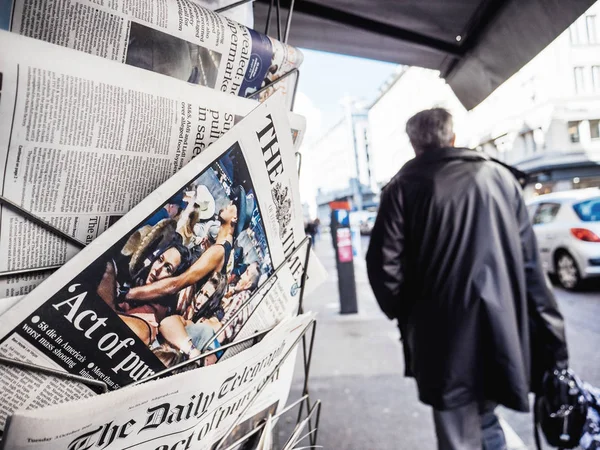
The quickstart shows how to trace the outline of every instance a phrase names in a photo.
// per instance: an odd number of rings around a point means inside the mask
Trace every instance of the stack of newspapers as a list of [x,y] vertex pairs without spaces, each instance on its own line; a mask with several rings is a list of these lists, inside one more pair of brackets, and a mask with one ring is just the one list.
[[[296,343],[314,320],[312,312],[298,315],[301,292],[310,293],[327,276],[320,262],[307,254],[295,156],[305,131],[305,119],[291,112],[294,77],[280,78],[301,65],[301,52],[204,7],[196,0],[11,0],[0,2],[0,158],[1,169],[0,250],[0,423],[3,449],[184,449],[225,448],[285,408],[293,374]],[[74,377],[55,376],[10,363],[8,359],[42,366]],[[32,215],[53,226],[59,234],[31,219]]]

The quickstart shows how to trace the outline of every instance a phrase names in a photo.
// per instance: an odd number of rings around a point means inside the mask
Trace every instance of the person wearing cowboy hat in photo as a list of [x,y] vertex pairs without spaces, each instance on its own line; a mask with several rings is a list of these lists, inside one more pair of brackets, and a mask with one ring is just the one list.
[[201,239],[206,236],[211,228],[215,229],[213,238],[215,238],[218,231],[219,221],[214,219],[216,207],[214,198],[205,185],[199,185],[191,196],[189,204],[182,214],[177,224],[177,231],[182,236],[184,245],[188,247],[192,247],[199,244]]
[[152,284],[133,288],[127,293],[126,300],[147,301],[168,295],[173,295],[185,288],[194,285],[201,288],[214,272],[219,271],[225,275],[235,238],[250,224],[251,210],[248,211],[248,200],[244,189],[240,185],[232,189],[231,202],[225,207],[221,209],[218,216],[220,225],[215,244],[206,249],[198,259],[184,272],[178,276],[162,280]]

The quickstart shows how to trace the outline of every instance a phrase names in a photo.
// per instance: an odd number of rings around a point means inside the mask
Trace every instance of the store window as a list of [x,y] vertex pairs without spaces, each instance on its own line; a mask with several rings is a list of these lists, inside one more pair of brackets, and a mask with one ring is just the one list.
[[580,121],[572,121],[568,122],[568,132],[570,140],[572,143],[576,143],[580,142],[580,136],[579,129]]
[[591,120],[589,121],[590,127],[590,133],[591,139],[600,139],[600,120],[596,119],[597,120]]
[[600,187],[600,177],[596,176],[594,177],[587,177],[578,179],[578,183],[573,183],[573,187],[579,189],[583,189],[595,187]]
[[546,181],[548,182],[537,182],[533,185],[534,189],[533,197],[547,194],[552,193],[554,188],[555,182],[551,181]]
[[584,67],[578,66],[579,67],[574,67],[574,72],[575,92],[578,93],[582,93],[586,92],[585,76],[584,71]]

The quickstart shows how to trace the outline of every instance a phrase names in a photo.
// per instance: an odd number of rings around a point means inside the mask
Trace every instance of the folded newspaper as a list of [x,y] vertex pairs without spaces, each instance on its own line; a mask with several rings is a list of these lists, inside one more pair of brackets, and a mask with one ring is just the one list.
[[[0,11],[5,17],[0,22],[11,31],[173,77],[181,80],[215,89],[230,94],[246,97],[271,85],[283,75],[301,64],[303,57],[300,51],[201,6],[193,0],[134,1],[130,0],[115,0],[104,2],[93,0],[35,0],[9,0],[3,2]],[[277,89],[288,94],[289,102],[292,102],[293,88],[296,80],[292,77],[284,83],[277,83]],[[266,89],[261,101],[274,90]]]
[[[281,320],[296,313],[305,262],[304,254],[296,249],[305,237],[290,127],[281,95],[269,99],[178,172],[17,304],[0,316],[0,354],[103,381],[113,390],[148,377],[187,358],[197,356],[202,349],[230,342],[239,334],[246,334],[274,325]],[[0,365],[0,388],[4,398],[0,408],[0,425],[8,413],[23,406],[32,408],[94,394],[85,386]],[[315,259],[309,266],[307,286],[320,284],[326,275]],[[252,303],[262,284],[267,286],[259,306]]]
[[[36,40],[0,31],[0,48],[12,50],[0,53],[0,178],[3,196],[85,243],[89,243],[182,167],[217,139],[256,106],[257,102],[229,95],[210,89]],[[19,215],[3,207],[0,232],[0,272],[61,265],[80,250]],[[0,279],[0,298],[26,294],[48,276],[50,271]],[[303,118],[293,114],[292,121],[299,144],[305,127]]]
[[[283,322],[252,348],[222,363],[91,398],[31,411],[20,410],[12,416],[3,440],[4,448],[13,450],[58,449],[79,450],[139,448],[160,450],[171,449],[200,449],[215,448],[224,449],[257,425],[257,421],[275,414],[285,406],[292,376],[294,349],[299,339],[314,319],[314,314],[305,314]],[[219,442],[226,434],[228,440]]]

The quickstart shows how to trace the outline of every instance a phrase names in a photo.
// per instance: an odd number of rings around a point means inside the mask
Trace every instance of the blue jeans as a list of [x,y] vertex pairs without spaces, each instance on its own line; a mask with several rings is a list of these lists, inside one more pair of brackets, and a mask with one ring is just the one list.
[[433,413],[438,441],[438,450],[506,450],[507,446],[503,430],[494,411],[496,404],[488,402],[482,406],[472,403],[462,407],[450,410],[440,411],[434,409]]
[[[185,329],[188,335],[192,340],[193,345],[199,350],[201,351],[206,344],[212,340],[213,341],[205,350],[213,350],[220,347],[220,345],[217,339],[214,339],[215,333],[212,327],[208,325],[201,323],[186,325]],[[222,352],[218,352],[217,357],[221,356]]]

